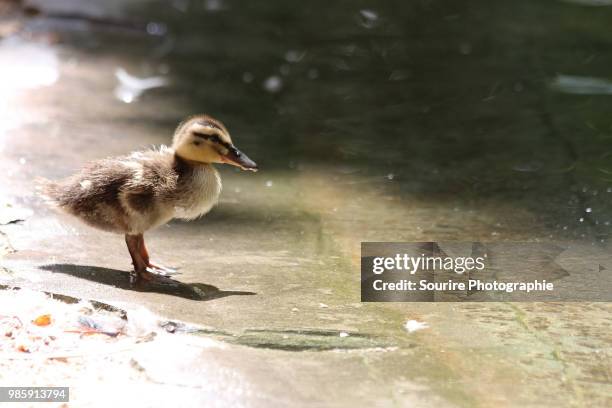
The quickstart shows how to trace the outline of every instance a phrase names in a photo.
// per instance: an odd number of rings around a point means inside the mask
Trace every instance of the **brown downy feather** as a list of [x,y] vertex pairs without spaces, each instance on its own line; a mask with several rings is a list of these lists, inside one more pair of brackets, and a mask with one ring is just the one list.
[[[194,218],[209,210],[216,201],[220,188],[220,181],[217,173],[211,165],[192,165],[175,156],[171,149],[163,149],[159,151],[137,152],[127,156],[99,160],[91,163],[75,174],[63,180],[56,182],[41,179],[39,183],[41,195],[49,204],[77,217],[89,225],[107,231],[125,233],[140,233],[166,222],[175,216],[183,218]],[[204,192],[211,192],[210,197]]]

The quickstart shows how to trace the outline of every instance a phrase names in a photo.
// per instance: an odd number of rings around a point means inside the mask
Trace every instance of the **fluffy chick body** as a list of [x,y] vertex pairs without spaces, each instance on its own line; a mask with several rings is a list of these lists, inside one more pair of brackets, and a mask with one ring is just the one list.
[[163,147],[159,150],[135,152],[127,156],[108,158],[90,163],[79,172],[64,180],[57,182],[47,182],[45,186],[45,194],[55,205],[93,227],[112,232],[128,234],[141,234],[148,230],[166,223],[174,218],[193,219],[205,214],[217,203],[222,187],[220,176],[212,164],[195,163],[182,159],[171,148]]
[[90,226],[104,230],[124,234],[137,277],[147,280],[153,280],[153,273],[171,273],[170,269],[151,263],[143,236],[144,232],[167,222],[173,218],[193,219],[206,213],[217,203],[221,190],[221,179],[212,163],[234,165],[244,170],[257,171],[257,164],[234,146],[228,131],[222,123],[206,115],[197,115],[184,120],[175,130],[172,147],[133,153],[127,156],[104,159],[90,163],[77,173],[61,181],[54,182],[48,181],[43,182],[44,194],[53,204],[78,218]]

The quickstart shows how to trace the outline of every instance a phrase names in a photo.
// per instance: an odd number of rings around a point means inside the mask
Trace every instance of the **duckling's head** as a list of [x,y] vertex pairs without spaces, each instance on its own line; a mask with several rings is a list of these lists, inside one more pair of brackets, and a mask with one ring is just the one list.
[[178,126],[175,132],[173,140],[173,148],[176,154],[182,158],[193,162],[206,164],[209,163],[225,163],[239,167],[244,170],[257,171],[257,165],[243,153],[238,150],[233,144],[229,133],[223,124],[209,116],[205,115],[198,115],[187,119]]

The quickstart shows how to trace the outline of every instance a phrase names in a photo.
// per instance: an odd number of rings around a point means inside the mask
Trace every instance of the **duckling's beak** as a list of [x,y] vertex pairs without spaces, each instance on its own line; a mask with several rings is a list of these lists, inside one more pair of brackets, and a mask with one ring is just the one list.
[[257,164],[248,157],[234,146],[230,146],[226,155],[222,156],[223,160],[225,163],[239,167],[243,170],[256,171],[258,170]]

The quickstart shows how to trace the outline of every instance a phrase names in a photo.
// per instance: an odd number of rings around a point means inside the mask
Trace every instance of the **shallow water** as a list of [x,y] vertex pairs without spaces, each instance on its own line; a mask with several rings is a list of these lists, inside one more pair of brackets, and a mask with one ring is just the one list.
[[[263,5],[218,0],[201,2],[130,2],[77,8],[68,0],[49,5],[47,15],[27,20],[27,33],[60,33],[60,51],[65,46],[80,56],[66,62],[78,67],[80,58],[110,56],[109,71],[99,72],[99,80],[118,82],[110,96],[106,89],[89,101],[91,105],[110,103],[109,96],[141,107],[115,106],[127,118],[154,106],[164,108],[136,123],[155,131],[144,142],[166,142],[175,123],[189,113],[207,111],[226,122],[240,147],[258,160],[270,189],[282,188],[275,179],[289,180],[309,178],[304,174],[314,170],[339,192],[351,190],[351,206],[335,209],[350,219],[362,211],[369,217],[386,216],[386,205],[373,214],[368,200],[359,200],[363,192],[404,201],[418,199],[467,214],[505,218],[506,214],[488,214],[487,205],[531,214],[544,229],[532,232],[535,237],[607,240],[612,214],[607,198],[612,192],[609,125],[606,113],[608,56],[600,49],[611,38],[607,28],[610,9],[562,2],[495,4],[484,2],[427,1],[407,5],[388,2],[373,7],[352,2],[316,3],[298,6],[274,0]],[[504,239],[504,223],[498,228],[488,226],[495,239]],[[446,229],[459,227],[446,222]]]
[[[313,167],[340,190],[350,187],[407,200],[415,198],[484,213],[481,203],[531,213],[554,238],[608,239],[612,217],[608,197],[611,184],[610,140],[605,87],[611,57],[602,51],[611,38],[608,28],[612,10],[559,2],[496,4],[479,1],[429,1],[406,4],[386,2],[377,5],[349,2],[317,2],[299,6],[275,0],[261,5],[217,0],[210,2],[186,2],[133,8],[135,15],[167,28],[166,32],[138,50],[144,54],[132,63],[148,65],[150,73],[167,70],[174,84],[156,97],[183,101],[185,110],[213,112],[228,123],[238,143],[259,161],[265,173],[297,178]],[[351,206],[338,209],[350,219],[363,208],[374,218],[367,201],[352,200]],[[557,85],[561,78],[575,78],[571,90]]]

